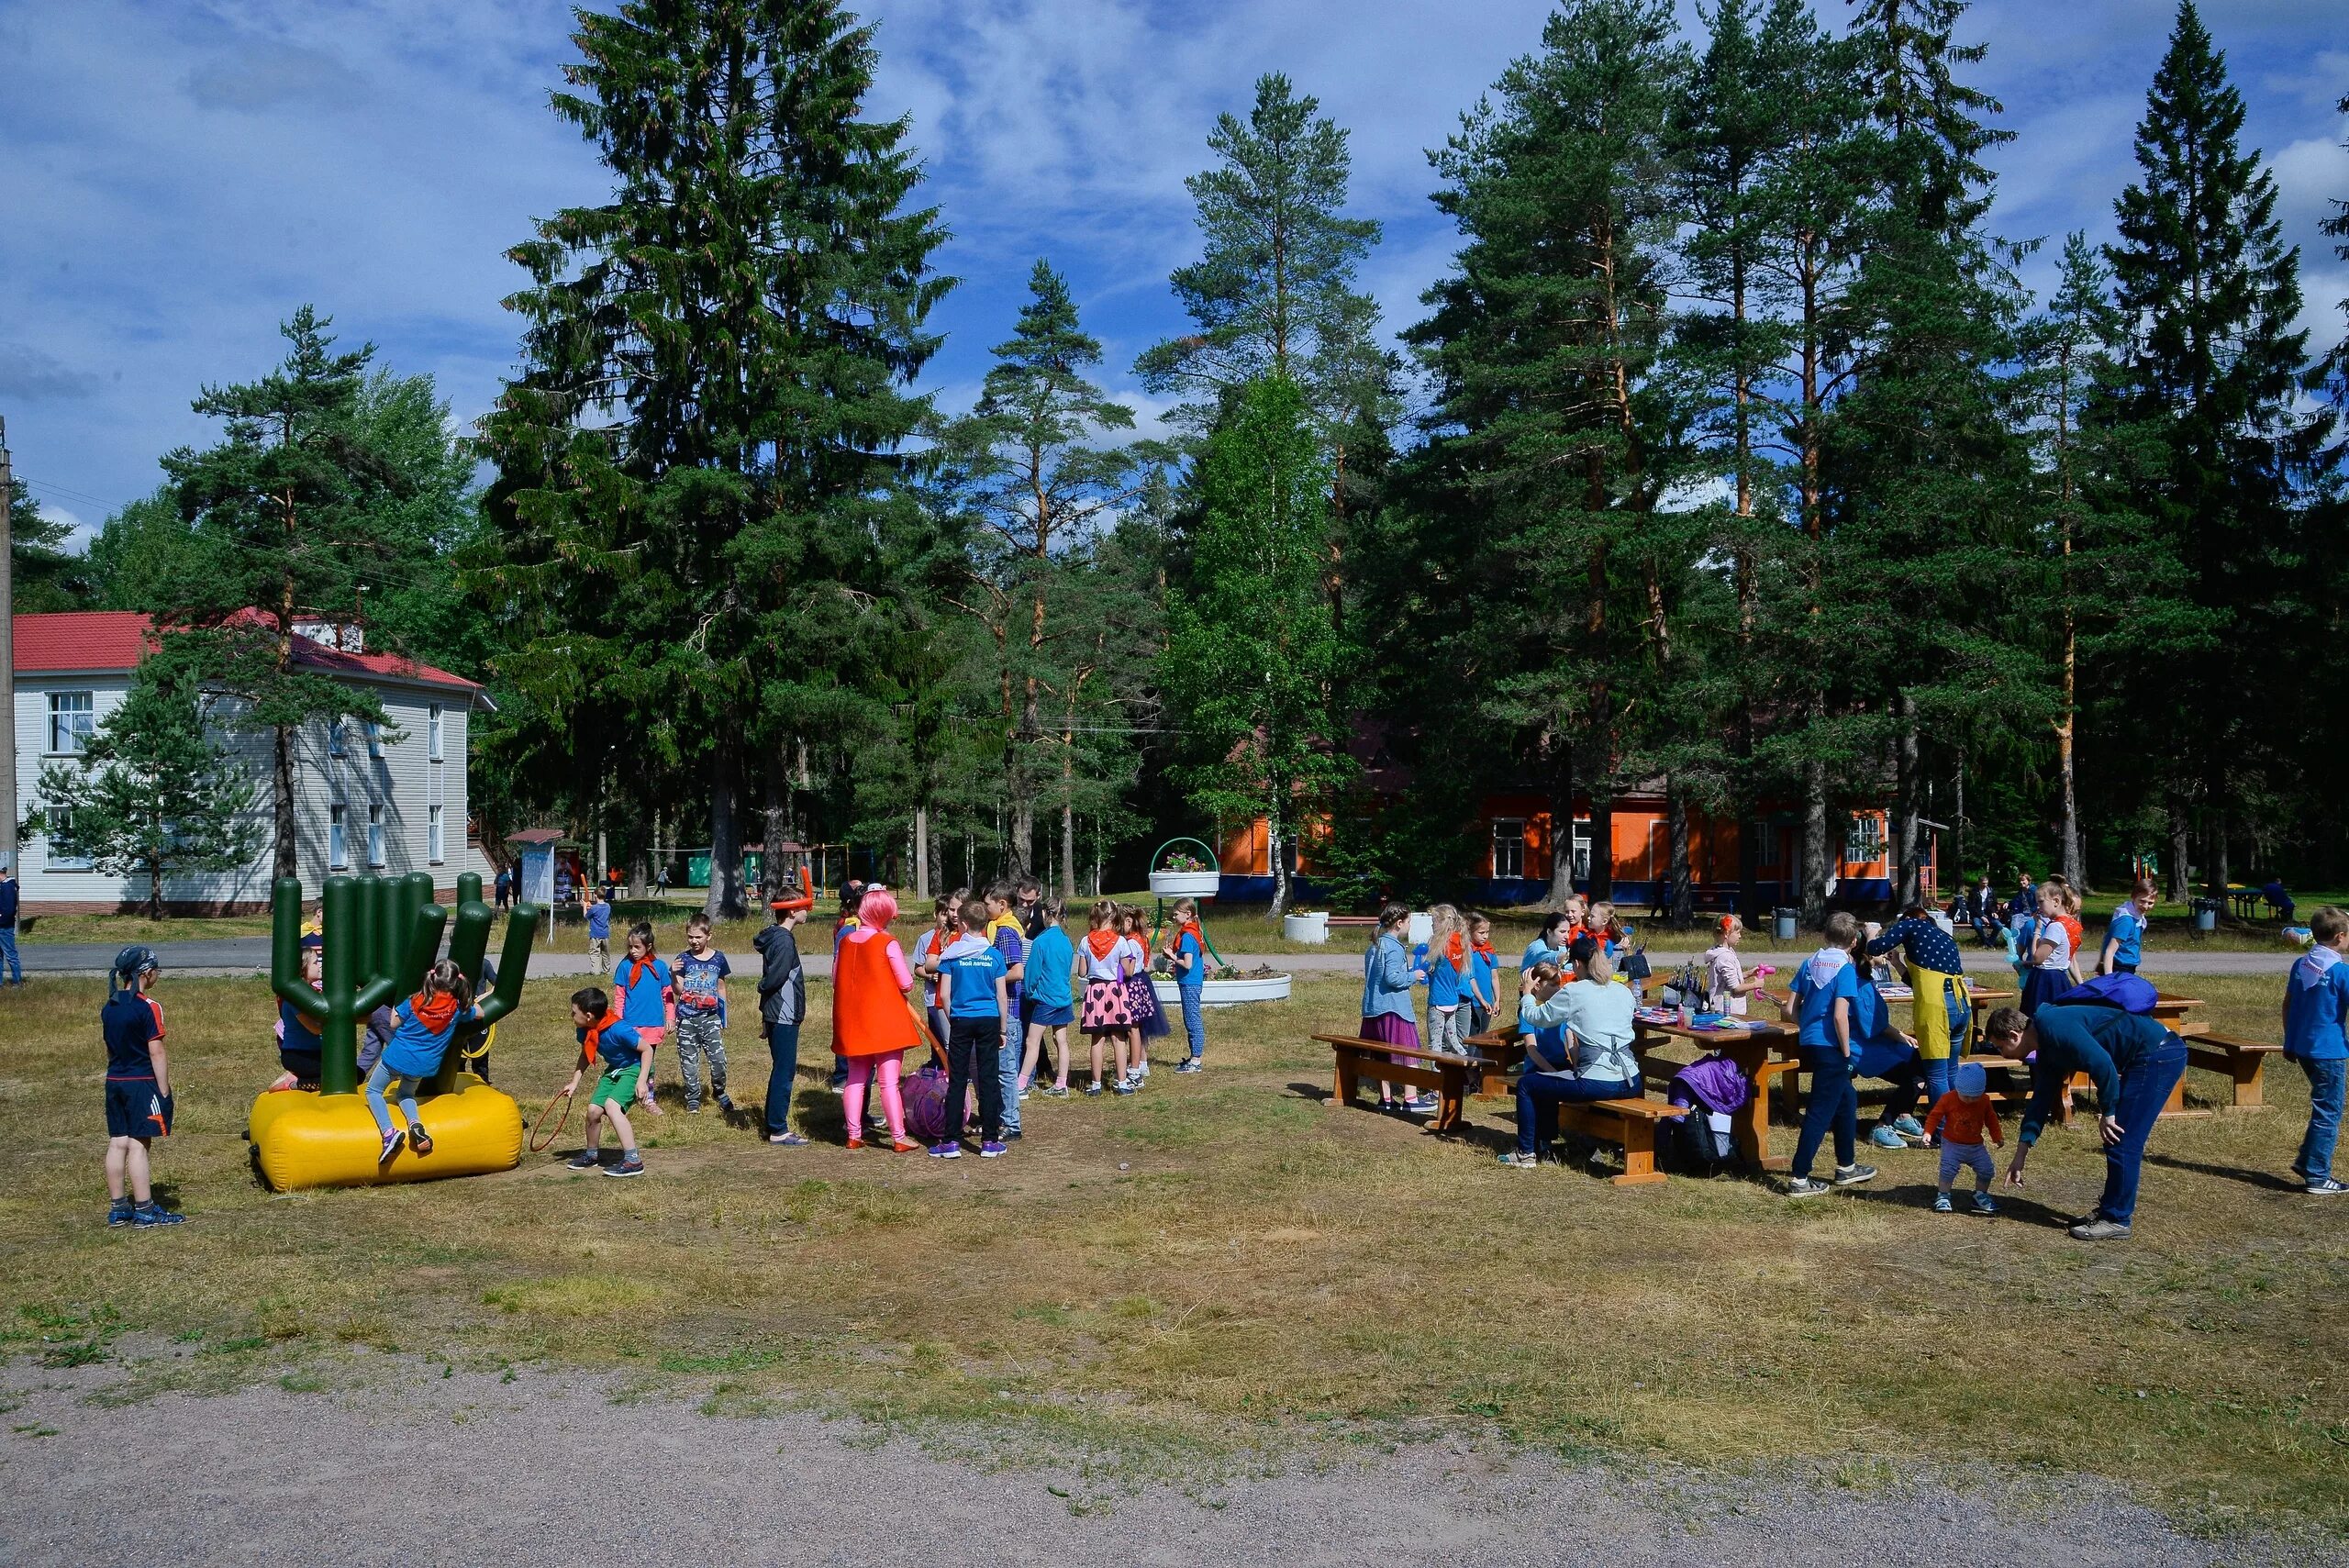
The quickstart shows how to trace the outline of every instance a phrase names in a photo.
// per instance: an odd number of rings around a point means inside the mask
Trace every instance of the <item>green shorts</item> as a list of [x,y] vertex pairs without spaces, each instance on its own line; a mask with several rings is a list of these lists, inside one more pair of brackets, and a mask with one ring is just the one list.
[[601,1076],[591,1097],[590,1106],[616,1104],[624,1111],[635,1100],[640,1073],[640,1062],[623,1068],[607,1071]]

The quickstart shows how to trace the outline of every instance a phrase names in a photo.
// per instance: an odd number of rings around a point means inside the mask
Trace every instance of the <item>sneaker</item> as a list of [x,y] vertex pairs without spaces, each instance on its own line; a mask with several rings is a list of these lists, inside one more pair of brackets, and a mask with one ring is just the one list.
[[1134,1083],[1128,1081],[1121,1081],[1115,1085],[1112,1092],[1117,1095],[1130,1096],[1137,1094],[1137,1086]]
[[1924,1134],[1923,1127],[1914,1116],[1903,1114],[1890,1125],[1906,1138],[1922,1138]]
[[383,1134],[378,1162],[379,1167],[389,1164],[402,1145],[404,1135],[395,1129]]
[[1016,1095],[1016,1103],[1024,1104],[1028,1102],[1030,1097],[1030,1091],[1022,1088]]
[[640,1156],[626,1157],[618,1163],[606,1169],[604,1173],[609,1177],[629,1177],[640,1176],[644,1173],[645,1166]]
[[1932,1205],[1933,1211],[1939,1214],[1950,1214],[1954,1212],[1952,1195],[1945,1193],[1937,1193]]
[[1998,1211],[1998,1207],[1994,1198],[1986,1191],[1977,1190],[1973,1195],[1973,1207],[1976,1213],[1987,1216],[1995,1215]]
[[1015,1128],[1005,1130],[1004,1136],[1005,1141],[1012,1141],[1020,1140],[1023,1136],[1022,1129]]
[[2309,1181],[2303,1188],[2304,1195],[2313,1196],[2339,1195],[2349,1189],[2341,1183],[2329,1177]]
[[1873,1180],[1878,1173],[1875,1167],[1856,1163],[1852,1165],[1837,1168],[1832,1178],[1832,1185],[1842,1187],[1860,1184]]
[[418,1125],[411,1128],[409,1131],[409,1144],[414,1152],[419,1157],[428,1156],[433,1151],[434,1142],[425,1129]]
[[[1006,1143],[999,1140],[989,1140],[983,1141],[979,1151],[980,1157],[984,1159],[992,1159],[1000,1157],[1007,1152]],[[1009,1136],[1018,1137],[1017,1132]]]
[[1537,1168],[1539,1163],[1538,1154],[1511,1150],[1498,1156],[1498,1163],[1506,1168],[1526,1170]]
[[1069,1096],[1070,1091],[1066,1084],[1056,1084],[1047,1087],[1041,1091],[1046,1097],[1056,1098],[1064,1098]]
[[2068,1233],[2075,1239],[2090,1241],[2127,1239],[2132,1233],[2131,1227],[2099,1217],[2094,1217],[2072,1227]]
[[687,1115],[699,1115],[700,1106],[698,1101],[688,1099],[685,1106]]
[[782,1133],[769,1134],[766,1140],[772,1145],[790,1147],[799,1147],[806,1146],[808,1140],[797,1134],[786,1131]]
[[583,1149],[580,1152],[566,1162],[568,1168],[575,1170],[586,1170],[595,1168],[601,1163],[599,1151],[593,1149]]
[[727,1113],[733,1113],[737,1107],[728,1094],[721,1090],[716,1094],[716,1104],[720,1110]]
[[183,1214],[165,1210],[151,1201],[133,1208],[130,1222],[135,1228],[149,1228],[184,1223],[186,1217]]
[[1174,1070],[1178,1074],[1197,1073],[1203,1070],[1203,1062],[1197,1058],[1190,1058],[1177,1064]]
[[1087,1097],[1097,1096],[1103,1093],[1103,1084],[1097,1079],[1086,1086],[1084,1092]]
[[1804,1198],[1825,1195],[1831,1190],[1828,1184],[1810,1177],[1795,1177],[1790,1180],[1785,1190],[1785,1195],[1789,1198]]
[[109,1228],[116,1228],[128,1225],[133,1221],[134,1205],[128,1198],[112,1201],[107,1212],[106,1223]]
[[1878,1125],[1871,1131],[1869,1140],[1873,1146],[1887,1149],[1905,1149],[1908,1145],[1906,1140],[1893,1125]]
[[942,1141],[932,1145],[929,1151],[931,1157],[942,1159],[959,1159],[963,1153],[959,1141]]

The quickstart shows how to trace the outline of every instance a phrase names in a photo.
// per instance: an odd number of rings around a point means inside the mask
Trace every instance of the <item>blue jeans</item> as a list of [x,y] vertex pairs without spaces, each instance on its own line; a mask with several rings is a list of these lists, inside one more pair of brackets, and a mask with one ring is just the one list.
[[5,959],[10,983],[22,984],[22,975],[17,949],[16,929],[12,927],[0,929],[0,959]]
[[1024,1056],[1024,1039],[1019,1020],[1022,1010],[1016,1006],[1003,1021],[998,1053],[997,1069],[1001,1129],[1005,1134],[1016,1134],[1021,1130],[1019,1099],[1019,1077]]
[[2144,1148],[2157,1118],[2185,1071],[2187,1057],[2185,1042],[2172,1035],[2165,1045],[2121,1074],[2116,1105],[2099,1107],[2103,1115],[2115,1117],[2124,1129],[2121,1141],[2106,1149],[2107,1178],[2096,1212],[2096,1216],[2123,1226],[2131,1224],[2136,1200]]
[[1953,1056],[1935,1059],[1920,1059],[1927,1110],[1951,1089],[1955,1060]]
[[771,1136],[789,1132],[789,1107],[795,1087],[801,1024],[772,1023],[766,1026],[772,1062],[764,1109],[764,1130]]
[[2331,1178],[2332,1163],[2343,1110],[2344,1085],[2349,1085],[2349,1060],[2317,1061],[2302,1059],[2299,1062],[2310,1083],[2311,1104],[2310,1122],[2293,1170],[2307,1184]]
[[1638,1078],[1629,1082],[1595,1080],[1529,1070],[1521,1074],[1517,1087],[1518,1149],[1521,1154],[1533,1155],[1558,1137],[1559,1105],[1621,1098],[1639,1098],[1643,1090]]
[[1842,1050],[1831,1045],[1824,1048],[1800,1048],[1801,1065],[1811,1076],[1809,1095],[1790,1172],[1796,1178],[1809,1178],[1818,1151],[1831,1129],[1838,1169],[1855,1163],[1857,1107],[1856,1094],[1847,1058]]
[[1198,986],[1185,985],[1177,987],[1191,1060],[1198,1061],[1203,1058],[1206,1039],[1203,1018],[1202,991]]
[[416,1095],[426,1078],[397,1073],[379,1059],[370,1071],[365,1085],[365,1097],[380,1133],[388,1134],[394,1130],[384,1092],[394,1078],[398,1078],[398,1087],[393,1095],[398,1102],[411,1129],[417,1127],[419,1114]]

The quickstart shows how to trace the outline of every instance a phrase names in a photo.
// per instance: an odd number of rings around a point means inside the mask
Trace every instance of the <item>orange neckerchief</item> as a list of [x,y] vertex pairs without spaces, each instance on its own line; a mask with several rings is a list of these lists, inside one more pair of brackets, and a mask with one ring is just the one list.
[[602,1018],[585,1031],[582,1040],[582,1045],[587,1062],[592,1065],[596,1060],[601,1035],[607,1028],[619,1021],[619,1015],[615,1011],[607,1010]]
[[623,989],[632,989],[641,982],[646,969],[651,963],[658,962],[656,954],[643,959],[632,959],[629,961],[629,973]]
[[1497,960],[1497,951],[1489,942],[1478,942],[1474,944],[1474,950],[1480,955],[1488,960]]
[[458,1010],[458,1003],[454,995],[445,993],[431,996],[420,991],[408,999],[410,1009],[418,1023],[435,1035],[445,1032]]
[[1188,936],[1197,941],[1199,957],[1203,959],[1206,955],[1208,951],[1202,929],[1196,921],[1189,921],[1181,925],[1178,929],[1178,947],[1180,937]]
[[1106,960],[1123,937],[1113,928],[1089,931],[1086,938],[1087,945],[1097,960]]
[[1464,973],[1468,966],[1465,958],[1466,951],[1464,933],[1455,929],[1448,937],[1446,957],[1455,970]]

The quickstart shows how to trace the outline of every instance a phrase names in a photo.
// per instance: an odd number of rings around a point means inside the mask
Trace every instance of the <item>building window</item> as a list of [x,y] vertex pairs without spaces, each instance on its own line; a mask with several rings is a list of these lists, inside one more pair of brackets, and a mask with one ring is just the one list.
[[340,759],[347,756],[347,729],[344,721],[339,717],[329,722],[328,752],[330,758]]
[[94,863],[92,857],[72,843],[70,811],[62,807],[51,807],[45,813],[49,844],[48,865],[52,870],[91,870]]
[[52,754],[80,754],[94,731],[94,693],[87,691],[49,692],[50,727],[49,751]]
[[1592,857],[1592,841],[1588,824],[1579,822],[1575,825],[1570,861],[1570,883],[1586,883],[1591,875]]
[[370,719],[364,723],[364,734],[368,758],[380,760],[383,755],[382,725]]
[[384,866],[384,810],[381,805],[371,805],[368,808],[367,829],[367,850],[368,864],[372,869]]
[[330,806],[329,836],[329,870],[342,870],[348,867],[347,848],[347,806],[341,803],[335,803]]
[[1492,875],[1496,880],[1516,880],[1524,877],[1525,848],[1525,822],[1521,819],[1497,819],[1493,823]]
[[429,761],[439,763],[444,760],[443,746],[443,708],[438,703],[428,706],[428,748]]
[[1881,816],[1872,813],[1854,815],[1848,830],[1844,856],[1845,863],[1870,864],[1883,860],[1886,848],[1884,820]]
[[428,827],[428,862],[432,864],[441,864],[444,860],[444,806],[433,805],[429,807]]

